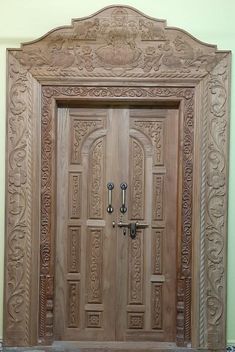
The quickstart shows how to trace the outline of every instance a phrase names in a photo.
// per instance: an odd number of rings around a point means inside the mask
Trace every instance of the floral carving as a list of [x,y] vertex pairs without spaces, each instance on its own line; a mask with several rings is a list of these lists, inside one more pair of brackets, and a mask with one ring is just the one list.
[[134,128],[141,131],[145,134],[146,134],[148,138],[150,138],[154,148],[154,165],[163,165],[164,161],[163,139],[164,137],[164,125],[163,121],[135,121],[134,126]]
[[98,229],[89,229],[89,238],[87,256],[88,254],[87,271],[88,284],[87,293],[87,303],[102,303],[103,285],[102,279],[103,263],[103,235],[102,230]]
[[90,120],[86,120],[78,119],[80,120],[75,119],[72,124],[73,137],[71,143],[71,162],[74,163],[81,163],[81,151],[82,145],[86,138],[89,134],[97,129],[102,127],[102,121]]
[[104,138],[99,139],[91,149],[90,158],[90,181],[88,198],[89,202],[89,214],[90,218],[97,219],[101,219],[103,216],[103,188],[104,182],[103,178],[104,174]]
[[152,329],[162,329],[162,285],[158,284],[153,284],[152,287]]
[[226,230],[226,222],[224,217],[226,204],[226,186],[227,166],[225,156],[226,146],[226,135],[227,125],[226,114],[227,104],[226,106],[227,96],[227,60],[223,60],[212,73],[210,77],[209,88],[211,92],[211,98],[212,102],[209,122],[209,131],[207,143],[207,148],[208,168],[212,171],[208,172],[207,183],[207,214],[205,232],[206,238],[207,272],[206,291],[206,295],[208,326],[208,340],[211,347],[216,343],[221,344],[222,335],[224,327],[223,322],[223,317],[225,313],[223,301],[225,286],[225,241],[224,234]]
[[135,140],[131,138],[131,155],[132,159],[131,174],[131,189],[132,187],[131,196],[132,198],[130,203],[131,205],[131,219],[143,219],[144,217],[144,176],[145,178],[144,171],[144,154],[143,147]]
[[143,304],[143,230],[137,231],[137,235],[135,239],[129,239],[129,304]]
[[7,299],[6,304],[7,318],[6,322],[7,326],[7,340],[10,336],[14,336],[19,346],[28,343],[30,331],[29,323],[30,267],[31,259],[30,255],[31,249],[30,229],[31,225],[31,210],[32,188],[32,170],[31,155],[32,151],[31,114],[32,113],[31,80],[27,72],[19,64],[14,58],[10,58],[9,65],[9,99],[8,140],[9,155],[8,164],[8,170],[7,217],[7,231],[8,235],[7,239],[6,274],[6,293]]
[[112,77],[125,75],[128,71],[132,77],[136,73],[143,77],[148,77],[152,75],[156,77],[170,70],[172,77],[178,77],[184,73],[197,77],[203,76],[218,63],[213,46],[205,52],[203,45],[188,38],[174,30],[166,30],[164,22],[146,19],[137,12],[120,6],[107,11],[108,15],[97,14],[92,20],[74,21],[72,28],[62,28],[52,32],[45,39],[29,46],[25,45],[22,52],[16,52],[15,56],[23,65],[28,67],[32,73],[38,77],[47,75],[60,76],[84,76],[84,72],[88,76],[105,76],[109,73]]

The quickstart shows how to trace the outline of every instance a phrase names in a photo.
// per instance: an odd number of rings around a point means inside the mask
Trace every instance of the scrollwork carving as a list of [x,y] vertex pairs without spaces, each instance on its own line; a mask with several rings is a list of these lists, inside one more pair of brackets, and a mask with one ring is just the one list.
[[7,317],[7,340],[12,335],[19,345],[23,345],[28,342],[30,334],[29,318],[30,312],[29,302],[30,298],[30,291],[31,241],[30,237],[31,215],[32,183],[32,123],[31,119],[32,109],[31,83],[33,78],[19,64],[11,55],[9,61],[9,107],[8,130],[8,146],[9,150],[8,169],[8,181],[7,206],[8,210],[7,215],[7,248],[6,265],[7,269],[6,278],[6,293],[7,299],[6,303]]
[[227,69],[228,64],[227,60],[223,60],[212,72],[210,78],[209,85],[211,101],[211,113],[208,122],[209,131],[208,136],[207,147],[208,169],[211,171],[207,173],[206,185],[207,187],[207,214],[205,232],[206,249],[207,271],[207,281],[205,282],[208,326],[208,341],[211,346],[216,343],[220,344],[222,334],[224,330],[224,322],[223,317],[225,313],[223,304],[225,287],[225,263],[224,259],[225,247],[225,236],[226,226],[225,211],[227,195],[226,197],[226,190],[227,162],[225,155],[226,155],[227,141],[226,137],[227,133],[227,121],[226,117],[227,101],[227,88],[228,84]]

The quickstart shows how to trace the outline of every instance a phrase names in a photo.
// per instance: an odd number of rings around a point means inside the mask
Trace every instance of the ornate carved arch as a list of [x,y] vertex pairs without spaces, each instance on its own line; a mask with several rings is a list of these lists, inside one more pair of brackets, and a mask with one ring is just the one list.
[[[184,146],[186,157],[184,171],[183,216],[181,262],[181,276],[178,282],[178,343],[182,345],[192,342],[193,347],[221,349],[225,347],[226,299],[226,251],[228,136],[230,61],[230,52],[217,50],[215,46],[202,43],[181,29],[166,27],[165,21],[153,19],[130,7],[110,6],[88,18],[73,20],[72,25],[53,30],[40,39],[30,43],[23,44],[21,49],[8,49],[8,103],[7,118],[8,128],[6,220],[6,243],[4,340],[6,345],[24,346],[37,344],[42,340],[46,342],[53,340],[53,264],[54,258],[53,237],[54,225],[52,220],[53,206],[53,181],[52,177],[54,145],[53,137],[54,117],[57,105],[66,102],[90,100],[101,101],[108,100],[178,102],[184,114],[186,136]],[[192,304],[190,293],[192,287]],[[38,294],[40,289],[41,301]]]

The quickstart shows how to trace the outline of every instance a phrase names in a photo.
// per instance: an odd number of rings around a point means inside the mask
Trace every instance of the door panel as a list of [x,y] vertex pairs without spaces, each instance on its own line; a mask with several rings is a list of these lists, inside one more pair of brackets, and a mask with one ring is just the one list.
[[[176,266],[177,232],[178,134],[178,115],[176,110],[146,108],[111,107],[100,109],[94,108],[60,109],[58,114],[57,135],[57,210],[56,261],[56,317],[55,326],[57,339],[68,340],[142,340],[175,341],[176,309]],[[144,223],[147,227],[138,229],[134,240],[129,237],[129,229],[117,226],[120,221],[124,223]],[[111,180],[114,184],[112,199],[113,214],[107,213],[108,199],[107,183]],[[121,214],[122,196],[120,186],[123,181],[127,183],[126,197],[127,213]]]
[[[176,110],[142,109],[129,109],[129,134],[128,138],[129,150],[123,157],[129,158],[129,171],[128,186],[129,196],[128,211],[123,217],[123,222],[129,222],[138,221],[149,225],[145,228],[137,230],[137,235],[134,240],[129,237],[124,239],[122,233],[122,229],[119,229],[118,237],[117,258],[122,252],[124,259],[116,264],[119,280],[122,284],[117,286],[118,292],[117,297],[122,297],[119,301],[117,338],[121,340],[144,340],[175,341],[176,309],[176,273],[177,225],[178,139],[178,115]],[[124,246],[128,247],[123,251]],[[124,273],[128,273],[127,278]]]

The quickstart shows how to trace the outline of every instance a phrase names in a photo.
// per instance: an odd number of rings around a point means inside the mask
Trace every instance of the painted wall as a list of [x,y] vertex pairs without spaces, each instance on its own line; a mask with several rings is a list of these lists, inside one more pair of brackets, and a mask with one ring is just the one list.
[[[4,239],[4,189],[5,185],[4,175],[5,153],[5,66],[6,58],[5,52],[6,47],[17,47],[23,42],[36,39],[55,27],[70,24],[71,18],[87,16],[104,7],[113,4],[123,4],[133,6],[145,13],[156,18],[167,19],[168,25],[183,28],[202,41],[212,44],[217,44],[219,49],[228,49],[235,52],[235,0],[197,0],[193,1],[185,0],[128,0],[119,1],[101,0],[97,1],[87,0],[80,2],[76,0],[1,0],[0,5],[0,117],[0,171],[0,216],[0,340],[2,336],[3,297]],[[235,343],[235,257],[234,253],[235,247],[235,219],[233,205],[235,201],[235,99],[234,95],[235,69],[232,76],[231,117],[230,176],[229,201],[228,265],[228,304],[227,337],[229,343]]]

